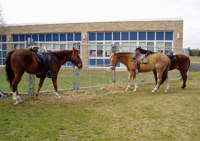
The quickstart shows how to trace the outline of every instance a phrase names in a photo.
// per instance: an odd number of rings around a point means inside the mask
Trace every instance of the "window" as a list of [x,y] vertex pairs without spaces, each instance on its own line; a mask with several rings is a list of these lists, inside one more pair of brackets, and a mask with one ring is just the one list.
[[97,41],[101,41],[104,40],[104,33],[97,33]]
[[164,40],[164,32],[156,32],[156,40]]
[[139,46],[141,46],[141,48],[146,49],[146,42],[139,42]]
[[137,40],[137,32],[130,32],[130,40]]
[[97,57],[103,57],[103,42],[97,42],[98,46],[97,44]]
[[60,34],[60,41],[66,41],[66,34]]
[[155,32],[147,32],[147,40],[155,40]]
[[165,32],[165,40],[173,40],[173,32]]
[[26,40],[27,42],[29,37],[31,40],[31,35],[26,35]]
[[139,32],[139,40],[146,40],[146,32]]
[[122,32],[122,38],[121,36],[122,40],[129,40],[129,33],[127,32]]
[[105,35],[105,40],[112,40],[112,33],[110,32],[106,32]]
[[59,35],[57,34],[53,34],[53,41],[59,41]]
[[120,40],[120,32],[113,32],[113,40]]
[[18,39],[18,35],[13,35],[13,42],[18,42],[19,40]]
[[20,35],[19,38],[20,36],[20,41],[25,41],[25,35]]
[[81,33],[75,33],[75,41],[81,41]]
[[121,49],[119,48],[121,51],[125,52],[129,52],[129,42],[122,42],[122,46]]
[[105,47],[105,57],[110,57],[110,53],[112,53],[111,48],[111,43],[113,42],[105,42],[106,46]]
[[52,41],[51,34],[46,34],[46,41]]
[[89,33],[89,41],[95,41],[96,39],[96,34],[94,33]]
[[39,34],[39,41],[45,41],[44,38],[44,34]]
[[96,46],[95,44],[94,46],[95,42],[90,42],[91,45],[89,47],[89,51],[90,57],[96,57],[97,56],[96,53]]
[[67,33],[67,41],[73,41],[73,33]]
[[36,34],[32,35],[33,42],[34,41],[38,41],[38,36],[39,35]]
[[147,50],[153,51],[154,53],[154,42],[147,42]]

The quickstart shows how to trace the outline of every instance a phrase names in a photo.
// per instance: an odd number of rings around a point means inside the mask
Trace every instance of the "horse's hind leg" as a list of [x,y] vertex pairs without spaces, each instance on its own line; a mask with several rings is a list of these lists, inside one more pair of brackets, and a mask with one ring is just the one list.
[[159,88],[162,81],[162,73],[157,72],[157,83],[155,87],[152,91],[152,94]]
[[17,89],[18,85],[21,80],[22,75],[15,75],[15,77],[12,83],[13,93],[13,97],[14,105],[16,105],[22,102],[22,101],[18,93]]
[[57,78],[58,74],[57,73],[55,74],[54,75],[52,79],[53,84],[55,91],[55,93],[59,100],[61,98],[59,94],[58,95],[57,86]]
[[167,75],[166,81],[167,85],[166,88],[165,93],[167,93],[167,91],[169,88],[169,79]]
[[181,88],[184,89],[186,86],[187,77],[187,73],[188,72],[184,71],[179,70],[182,76],[183,82],[183,84]]

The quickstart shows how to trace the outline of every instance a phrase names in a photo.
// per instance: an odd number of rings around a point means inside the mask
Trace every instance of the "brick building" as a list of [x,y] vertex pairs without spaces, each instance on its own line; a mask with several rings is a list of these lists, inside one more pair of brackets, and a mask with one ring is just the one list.
[[[57,50],[72,49],[72,45],[67,43],[80,43],[81,45],[79,49],[84,65],[98,65],[109,64],[109,53],[111,52],[111,48],[110,44],[114,41],[116,45],[119,45],[117,49],[126,52],[134,51],[136,46],[141,46],[146,49],[150,50],[155,51],[154,47],[161,47],[164,52],[170,50],[174,47],[181,48],[183,47],[183,19],[179,18],[177,19],[162,19],[144,20],[123,21],[101,22],[94,22],[72,23],[66,23],[44,24],[13,25],[4,27],[0,27],[0,31],[4,31],[0,37],[1,49],[0,47],[1,55],[1,62],[5,62],[5,54],[9,51],[14,49],[25,48],[24,44],[19,43],[26,41],[30,38],[35,42],[39,42],[38,43],[41,47],[45,46],[49,50]],[[3,42],[15,42],[12,44],[6,44]],[[56,42],[61,44],[54,44],[50,42]],[[178,53],[178,50],[173,50]]]

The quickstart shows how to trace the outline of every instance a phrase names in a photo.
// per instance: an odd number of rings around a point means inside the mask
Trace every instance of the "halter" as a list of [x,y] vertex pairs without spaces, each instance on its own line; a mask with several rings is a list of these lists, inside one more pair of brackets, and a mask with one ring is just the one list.
[[[76,63],[77,64],[83,62],[81,61],[80,61],[76,58],[74,56],[74,50],[73,52],[73,56],[72,54],[71,60],[74,59],[75,59]],[[73,61],[72,63],[74,64]]]

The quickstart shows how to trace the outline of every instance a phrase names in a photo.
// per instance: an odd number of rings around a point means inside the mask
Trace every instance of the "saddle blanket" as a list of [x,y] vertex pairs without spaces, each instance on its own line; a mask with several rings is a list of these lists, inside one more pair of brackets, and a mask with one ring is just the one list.
[[139,58],[131,59],[131,61],[140,63],[144,63],[144,64],[148,63],[148,61],[151,55],[146,56],[148,57],[142,56],[137,57]]
[[53,62],[52,55],[50,53],[40,52],[34,52],[39,63],[46,65],[49,60],[51,65]]

